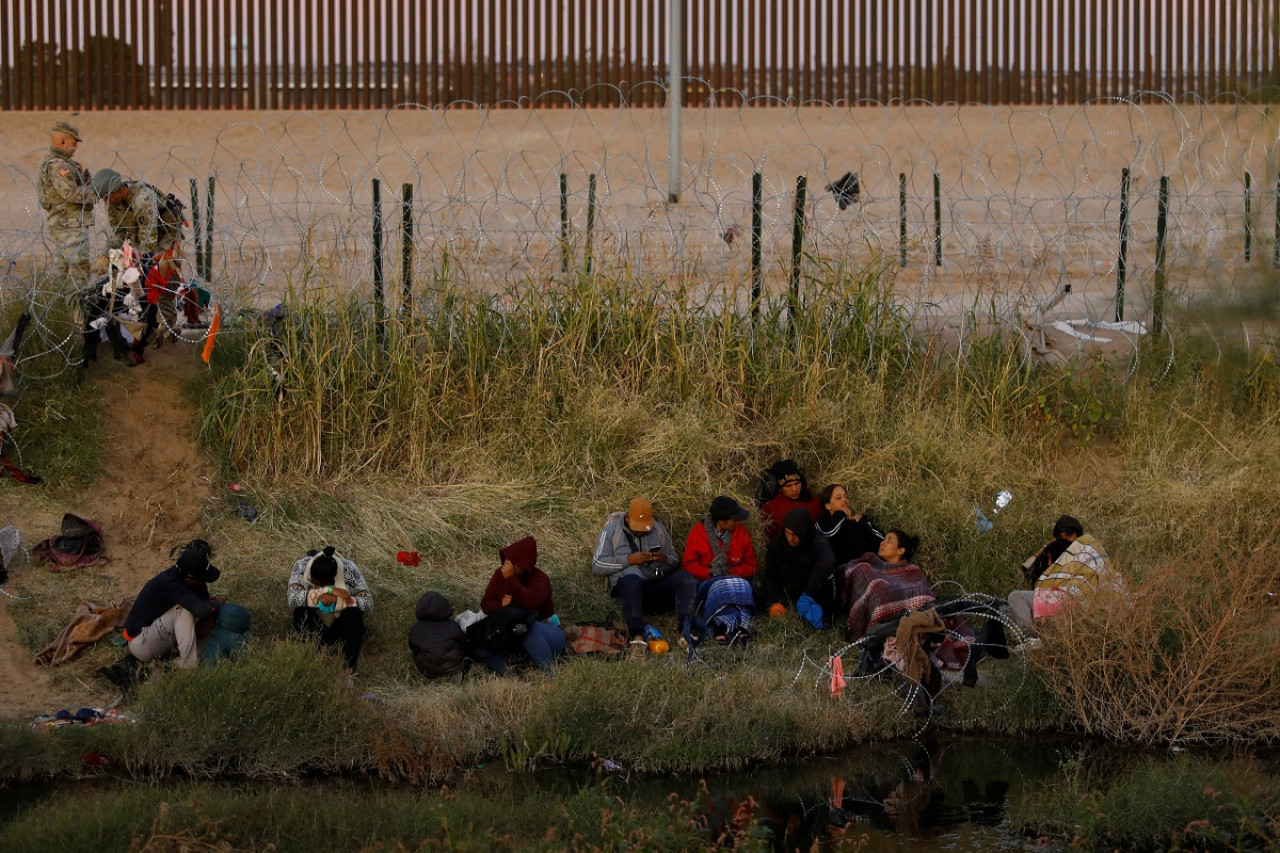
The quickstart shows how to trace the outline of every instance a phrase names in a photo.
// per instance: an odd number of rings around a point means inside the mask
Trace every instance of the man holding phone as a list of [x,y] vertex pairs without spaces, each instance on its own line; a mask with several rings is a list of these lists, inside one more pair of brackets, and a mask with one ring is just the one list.
[[609,578],[611,595],[620,599],[630,641],[629,652],[632,657],[644,657],[647,648],[643,635],[645,614],[668,612],[674,607],[681,629],[692,616],[695,588],[694,578],[680,567],[680,558],[667,528],[655,518],[652,504],[647,498],[635,497],[630,503],[626,512],[616,512],[610,515],[598,539],[592,563],[593,574]]

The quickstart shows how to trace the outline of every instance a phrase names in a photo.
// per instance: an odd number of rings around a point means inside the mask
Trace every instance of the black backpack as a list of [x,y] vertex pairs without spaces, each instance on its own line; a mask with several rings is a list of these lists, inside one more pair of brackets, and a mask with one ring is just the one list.
[[467,640],[471,645],[505,657],[517,654],[523,651],[523,641],[530,627],[537,619],[537,612],[509,604],[469,626],[466,630]]
[[187,224],[185,214],[185,204],[173,193],[164,193],[152,184],[144,183],[157,197],[159,218],[158,235],[162,246],[169,246],[175,241],[180,241],[183,236],[183,228]]

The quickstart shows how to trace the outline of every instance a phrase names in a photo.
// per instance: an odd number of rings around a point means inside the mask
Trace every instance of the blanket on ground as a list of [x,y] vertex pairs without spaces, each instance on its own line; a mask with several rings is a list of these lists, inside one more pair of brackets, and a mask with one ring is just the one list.
[[563,630],[566,638],[568,650],[576,654],[584,654],[599,653],[612,656],[621,654],[627,644],[626,633],[604,626],[584,624],[566,626]]
[[132,598],[126,597],[117,602],[113,600],[103,607],[83,601],[75,612],[70,623],[61,631],[56,639],[34,657],[35,665],[57,665],[70,659],[82,649],[123,626],[133,602]]

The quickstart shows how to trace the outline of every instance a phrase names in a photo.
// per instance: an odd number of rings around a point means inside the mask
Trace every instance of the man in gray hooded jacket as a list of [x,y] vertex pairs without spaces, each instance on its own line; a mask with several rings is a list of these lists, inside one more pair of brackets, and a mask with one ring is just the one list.
[[620,600],[631,643],[640,648],[646,643],[643,635],[645,614],[667,612],[674,606],[682,630],[692,616],[696,583],[693,577],[680,568],[679,554],[666,527],[654,517],[652,503],[647,499],[638,496],[631,501],[626,512],[612,513],[598,539],[592,563],[593,574],[609,578],[611,594]]

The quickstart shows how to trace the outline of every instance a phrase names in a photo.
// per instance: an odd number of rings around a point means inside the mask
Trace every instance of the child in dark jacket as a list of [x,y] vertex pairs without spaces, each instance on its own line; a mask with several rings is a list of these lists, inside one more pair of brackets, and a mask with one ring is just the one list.
[[430,678],[456,676],[462,673],[467,659],[467,641],[463,629],[453,618],[453,608],[444,596],[434,591],[427,591],[422,594],[416,606],[415,615],[418,621],[409,629],[409,644],[416,666],[423,675]]

